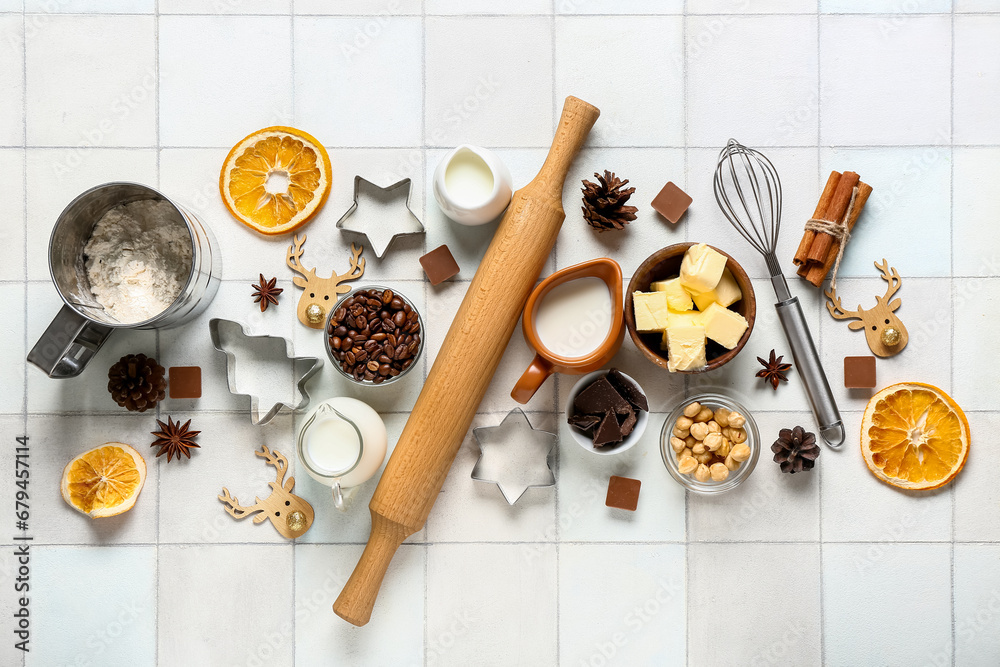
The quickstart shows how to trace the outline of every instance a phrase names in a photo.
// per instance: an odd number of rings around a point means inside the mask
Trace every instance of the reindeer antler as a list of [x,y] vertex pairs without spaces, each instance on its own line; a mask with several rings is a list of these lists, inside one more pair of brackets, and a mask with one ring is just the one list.
[[302,246],[306,240],[306,235],[299,241],[298,235],[293,235],[293,245],[289,247],[286,256],[286,263],[289,268],[305,277],[306,282],[316,278],[315,267],[311,269],[306,269],[301,262],[301,257],[303,253]]
[[840,297],[836,295],[835,289],[832,287],[824,292],[830,301],[826,305],[829,312],[836,319],[861,319],[861,307],[853,311],[848,311],[843,308]]
[[[223,495],[218,496],[218,499],[226,504],[226,511],[237,519],[242,519],[264,510],[259,505],[259,498],[257,504],[247,507],[241,505],[236,497],[232,496],[225,486],[223,489]],[[259,523],[267,517],[262,514],[254,518],[254,523]]]
[[357,248],[352,242],[352,254],[351,265],[348,271],[342,274],[337,274],[334,276],[337,282],[341,282],[350,280],[354,280],[361,277],[364,272],[366,260],[360,257],[364,247]]
[[262,445],[262,451],[259,452],[255,451],[255,455],[266,459],[268,465],[274,466],[277,472],[276,483],[279,487],[283,485],[283,480],[287,470],[288,462],[286,457],[279,452],[272,453],[266,445]]
[[[895,267],[889,267],[886,259],[882,259],[882,263],[874,262],[875,267],[879,269],[882,279],[888,282],[886,294],[882,297],[877,297],[878,303],[889,304],[889,300],[899,289],[901,285],[901,278]],[[890,305],[890,310],[894,311],[902,304],[898,298],[894,306]]]

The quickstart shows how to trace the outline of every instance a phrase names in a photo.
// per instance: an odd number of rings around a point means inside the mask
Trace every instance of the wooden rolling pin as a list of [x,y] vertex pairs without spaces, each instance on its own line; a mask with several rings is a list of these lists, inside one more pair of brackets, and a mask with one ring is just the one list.
[[563,221],[562,188],[571,164],[601,112],[595,107],[573,96],[566,99],[554,139],[542,168],[531,182],[515,193],[476,272],[369,504],[373,522],[368,543],[357,565],[333,607],[336,614],[358,627],[367,624],[385,573],[400,543],[424,525],[509,341],[527,299],[551,251]]

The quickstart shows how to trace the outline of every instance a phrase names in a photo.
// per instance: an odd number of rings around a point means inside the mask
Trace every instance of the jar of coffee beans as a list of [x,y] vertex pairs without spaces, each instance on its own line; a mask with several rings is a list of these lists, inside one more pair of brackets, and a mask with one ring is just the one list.
[[343,375],[360,384],[388,384],[403,376],[415,366],[423,348],[423,327],[419,313],[405,296],[388,287],[372,285],[355,289],[340,299],[327,317],[327,350],[333,364]]

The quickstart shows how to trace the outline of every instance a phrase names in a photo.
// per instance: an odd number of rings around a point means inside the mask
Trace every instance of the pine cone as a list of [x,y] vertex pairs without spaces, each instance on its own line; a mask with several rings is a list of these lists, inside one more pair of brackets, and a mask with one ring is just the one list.
[[773,460],[779,464],[782,472],[794,473],[812,469],[815,464],[815,459],[821,454],[814,433],[804,431],[803,427],[797,426],[792,429],[782,429],[779,434],[779,438],[772,444],[771,449],[774,454]]
[[626,205],[630,197],[635,191],[635,187],[622,189],[630,181],[618,179],[614,173],[605,170],[603,177],[596,173],[594,174],[599,180],[599,184],[584,180],[582,189],[584,202],[583,213],[585,220],[594,228],[601,232],[612,229],[622,230],[628,222],[636,219],[637,207]]
[[153,407],[166,396],[166,388],[165,369],[154,360],[143,354],[124,356],[110,368],[108,389],[116,403],[130,411],[143,412]]

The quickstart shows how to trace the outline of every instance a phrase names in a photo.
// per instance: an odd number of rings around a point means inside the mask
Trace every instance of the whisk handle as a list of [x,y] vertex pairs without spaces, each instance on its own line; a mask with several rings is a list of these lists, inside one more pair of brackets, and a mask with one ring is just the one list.
[[843,444],[846,434],[837,405],[819,358],[800,304],[796,296],[778,302],[775,307],[781,324],[791,349],[794,362],[799,375],[804,383],[808,399],[823,438],[831,447],[838,447]]

